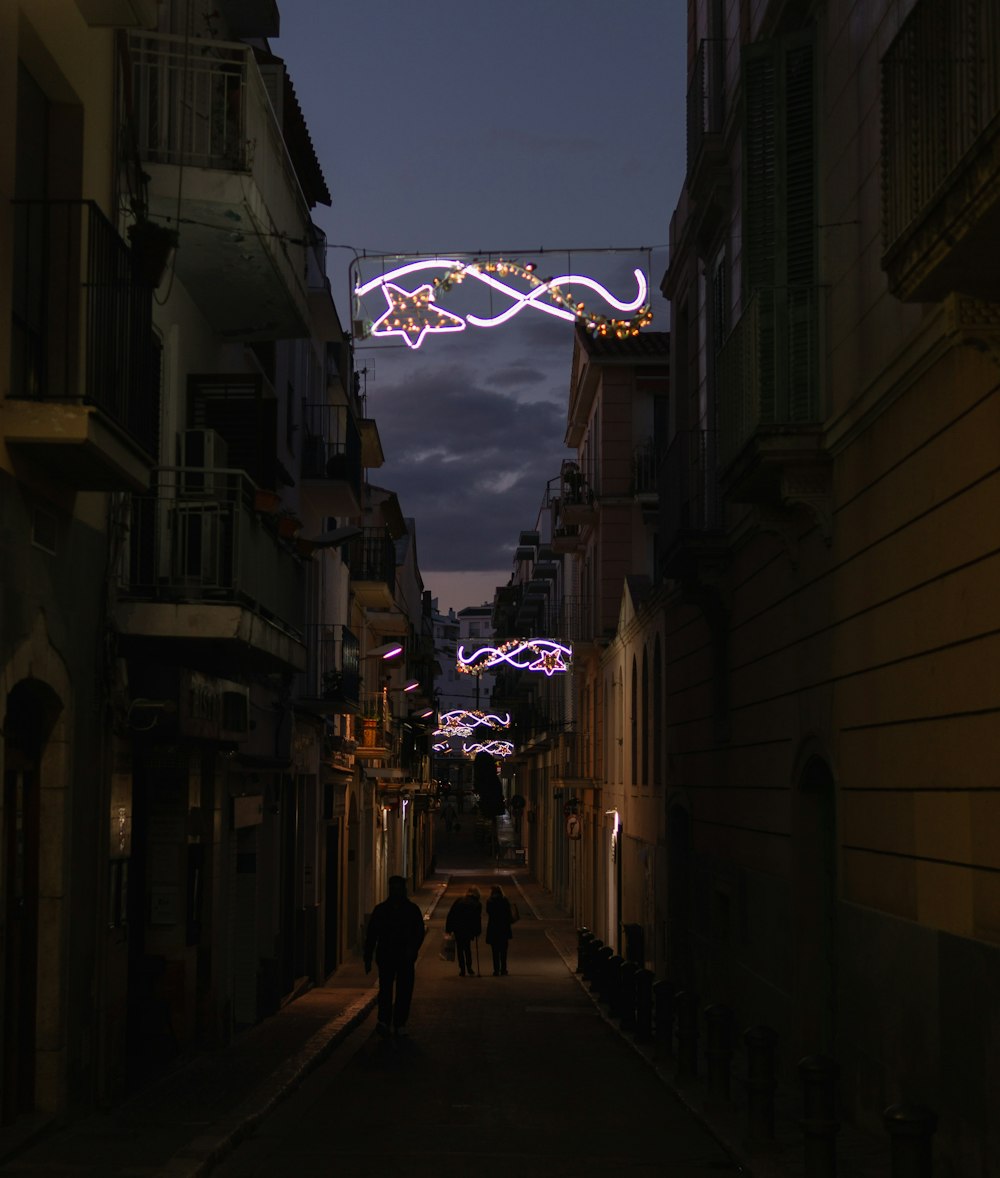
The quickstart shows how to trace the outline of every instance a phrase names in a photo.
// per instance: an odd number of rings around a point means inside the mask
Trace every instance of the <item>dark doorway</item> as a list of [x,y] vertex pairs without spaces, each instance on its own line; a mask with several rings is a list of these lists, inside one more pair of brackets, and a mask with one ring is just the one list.
[[667,965],[671,980],[680,988],[690,988],[693,984],[692,907],[692,860],[690,820],[687,810],[679,804],[670,806],[668,817],[668,844],[669,848],[667,912],[668,916],[667,941]]
[[9,695],[3,729],[5,735],[3,801],[4,920],[5,924],[3,1032],[1,1122],[6,1125],[35,1109],[37,996],[38,982],[38,939],[40,828],[39,789],[42,751],[59,705],[47,687],[33,680],[18,684]]
[[835,786],[829,767],[821,757],[813,756],[807,762],[801,774],[795,800],[795,926],[796,996],[801,1050],[805,1053],[833,1054],[835,1047],[836,1017],[836,900],[837,892]]
[[339,963],[338,939],[339,935],[339,849],[340,823],[330,823],[326,828],[325,866],[324,929],[324,975],[329,976],[336,968]]

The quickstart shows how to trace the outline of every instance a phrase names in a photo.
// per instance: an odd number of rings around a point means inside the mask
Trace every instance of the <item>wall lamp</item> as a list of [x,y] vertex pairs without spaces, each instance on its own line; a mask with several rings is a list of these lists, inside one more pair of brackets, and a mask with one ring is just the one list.
[[384,661],[392,660],[402,654],[404,650],[403,644],[399,642],[389,642],[376,647],[368,652],[368,657],[379,657]]

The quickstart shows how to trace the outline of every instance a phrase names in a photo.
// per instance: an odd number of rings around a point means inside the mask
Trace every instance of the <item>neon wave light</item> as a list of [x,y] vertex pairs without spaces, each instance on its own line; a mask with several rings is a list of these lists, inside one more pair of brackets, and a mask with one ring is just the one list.
[[549,639],[540,638],[510,640],[498,647],[484,646],[466,656],[464,646],[458,649],[456,667],[459,672],[473,674],[505,662],[514,669],[543,672],[550,677],[555,673],[568,671],[572,658],[572,647]]
[[479,751],[484,751],[495,757],[506,757],[512,755],[514,751],[514,744],[508,741],[489,741],[484,743],[468,744],[463,744],[462,752],[473,758]]
[[434,736],[456,736],[467,737],[471,735],[476,727],[483,727],[502,730],[510,727],[511,719],[509,714],[502,716],[464,709],[455,709],[440,716],[441,727],[434,732]]
[[[387,300],[387,309],[371,326],[370,335],[382,337],[400,335],[411,349],[419,348],[429,334],[462,331],[468,325],[485,328],[500,326],[528,307],[570,322],[582,322],[595,335],[613,334],[619,338],[638,334],[639,329],[653,320],[648,301],[648,282],[641,268],[632,270],[637,284],[637,296],[631,301],[619,300],[599,282],[584,275],[568,274],[544,280],[538,278],[532,265],[525,266],[506,260],[466,263],[453,259],[426,259],[402,265],[355,287],[354,294],[359,299],[379,287]],[[509,297],[513,301],[505,310],[488,318],[470,314],[463,318],[437,304],[435,292],[447,292],[467,278],[472,278]],[[564,286],[582,287],[596,293],[616,310],[633,316],[626,320],[588,313],[583,301],[576,301]],[[395,281],[428,269],[445,270],[445,275],[434,280],[433,286],[426,283],[407,290]],[[533,288],[526,293],[500,279],[514,276]]]

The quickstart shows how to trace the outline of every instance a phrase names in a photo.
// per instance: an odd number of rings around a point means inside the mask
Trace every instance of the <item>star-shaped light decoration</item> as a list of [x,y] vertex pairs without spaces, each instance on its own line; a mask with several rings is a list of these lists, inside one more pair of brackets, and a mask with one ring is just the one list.
[[527,668],[532,671],[542,671],[550,678],[554,673],[567,671],[568,667],[562,658],[563,650],[559,648],[541,651],[538,660]]
[[434,301],[434,288],[430,285],[423,285],[412,291],[407,291],[393,283],[387,282],[382,285],[388,304],[386,312],[372,324],[371,336],[401,335],[410,348],[417,349],[427,334],[432,333],[463,331],[466,325],[464,320],[441,307]]

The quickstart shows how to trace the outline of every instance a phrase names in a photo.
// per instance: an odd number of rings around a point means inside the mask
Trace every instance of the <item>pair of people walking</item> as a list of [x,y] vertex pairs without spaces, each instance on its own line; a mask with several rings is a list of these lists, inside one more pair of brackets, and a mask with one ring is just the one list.
[[[446,918],[445,931],[454,937],[460,976],[475,976],[472,961],[472,942],[482,933],[482,906],[479,890],[471,886],[465,894],[453,903]],[[499,886],[493,886],[486,907],[487,918],[486,943],[492,948],[493,976],[507,976],[508,945],[512,937],[513,913],[510,903]]]

